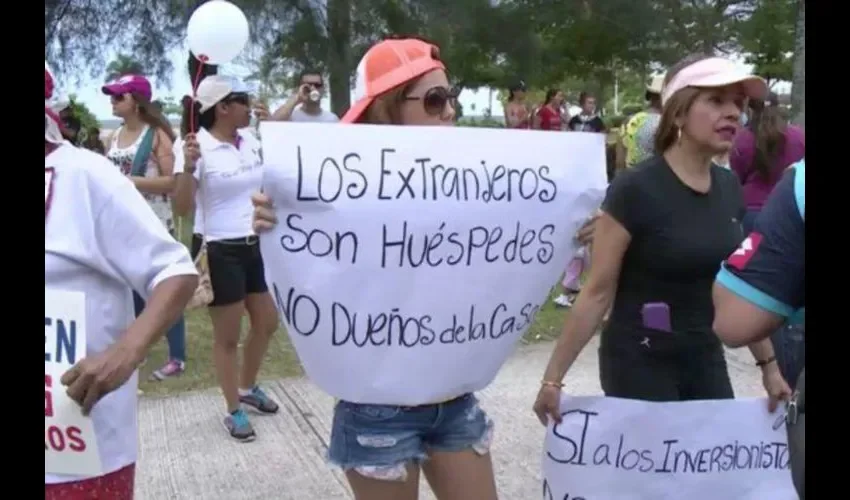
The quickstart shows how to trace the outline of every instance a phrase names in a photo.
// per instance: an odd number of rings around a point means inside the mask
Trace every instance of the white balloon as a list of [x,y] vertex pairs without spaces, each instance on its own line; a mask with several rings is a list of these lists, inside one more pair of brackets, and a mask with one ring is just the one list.
[[230,2],[223,0],[211,0],[194,11],[188,23],[187,31],[188,45],[193,54],[205,63],[218,65],[227,63],[234,59],[244,48],[249,38],[249,28],[247,19],[242,10]]

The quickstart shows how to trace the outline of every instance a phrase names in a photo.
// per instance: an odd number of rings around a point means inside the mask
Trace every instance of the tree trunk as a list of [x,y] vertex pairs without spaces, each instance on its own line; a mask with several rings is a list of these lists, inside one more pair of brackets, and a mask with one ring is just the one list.
[[328,60],[329,83],[331,110],[340,117],[345,113],[350,106],[350,84],[353,68],[350,60],[351,32],[351,5],[350,0],[327,0],[328,45],[329,49]]
[[792,116],[792,122],[804,128],[805,128],[805,4],[804,0],[798,0],[797,5],[797,16],[795,30],[795,42],[791,96]]

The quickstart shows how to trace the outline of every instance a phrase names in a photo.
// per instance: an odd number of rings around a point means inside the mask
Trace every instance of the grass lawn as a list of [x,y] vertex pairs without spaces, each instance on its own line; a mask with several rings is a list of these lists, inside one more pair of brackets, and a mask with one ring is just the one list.
[[[148,381],[151,372],[163,364],[167,355],[166,343],[164,339],[154,347],[145,366],[140,371],[140,387],[146,395],[164,395],[198,389],[213,387],[217,385],[212,362],[212,330],[208,314],[204,308],[187,313],[187,370],[183,375],[160,382],[152,382]],[[302,371],[295,351],[291,345],[285,330],[280,328],[271,343],[260,375],[262,379],[275,379],[301,375]],[[566,313],[565,309],[555,307],[549,299],[538,314],[536,322],[526,333],[522,343],[530,343],[554,339],[559,334]],[[243,331],[247,331],[247,318],[243,322]]]

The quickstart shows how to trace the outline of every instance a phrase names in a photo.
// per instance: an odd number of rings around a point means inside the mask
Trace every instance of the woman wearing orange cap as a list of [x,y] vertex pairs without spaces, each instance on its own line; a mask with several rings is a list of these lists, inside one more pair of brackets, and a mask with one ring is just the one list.
[[[335,407],[329,452],[330,461],[344,469],[357,500],[414,500],[418,498],[420,470],[424,473],[439,500],[495,500],[497,496],[490,453],[493,425],[473,394],[458,394],[454,399],[413,407],[367,404],[339,401]],[[342,119],[344,123],[453,126],[458,91],[451,87],[437,47],[423,40],[407,38],[384,40],[371,47],[358,65],[355,102]],[[256,207],[254,225],[256,231],[269,230],[277,222],[268,197],[258,193],[253,198]],[[369,436],[377,436],[374,443],[369,442]]]

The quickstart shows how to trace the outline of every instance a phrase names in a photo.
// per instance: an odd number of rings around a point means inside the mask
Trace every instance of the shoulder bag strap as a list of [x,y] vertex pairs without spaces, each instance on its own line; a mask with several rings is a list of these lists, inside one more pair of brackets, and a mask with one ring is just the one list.
[[132,176],[143,177],[146,173],[148,161],[152,152],[155,133],[155,129],[149,125],[145,133],[134,157],[131,173]]

